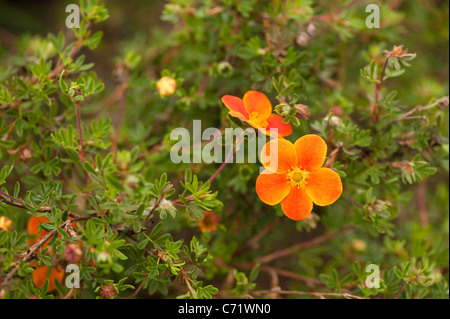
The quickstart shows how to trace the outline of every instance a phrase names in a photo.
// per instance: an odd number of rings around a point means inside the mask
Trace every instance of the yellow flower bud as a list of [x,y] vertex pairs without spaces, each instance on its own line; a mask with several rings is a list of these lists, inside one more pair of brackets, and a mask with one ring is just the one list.
[[12,226],[12,222],[11,219],[5,216],[0,216],[0,230],[3,230],[10,231]]
[[165,76],[166,77],[163,77],[157,81],[157,89],[160,95],[163,96],[168,96],[174,94],[174,93],[176,89],[176,82],[173,78]]

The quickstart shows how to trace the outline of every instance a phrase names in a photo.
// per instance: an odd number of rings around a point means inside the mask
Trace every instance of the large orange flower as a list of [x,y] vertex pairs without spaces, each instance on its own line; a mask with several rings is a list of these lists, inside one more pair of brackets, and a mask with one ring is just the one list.
[[309,215],[313,207],[313,203],[320,206],[330,205],[339,198],[343,191],[341,180],[338,174],[331,169],[323,167],[327,152],[327,146],[324,140],[316,135],[305,135],[297,140],[294,144],[284,139],[278,139],[268,142],[263,148],[261,154],[261,161],[265,169],[258,177],[256,183],[256,191],[261,200],[268,205],[275,205],[281,202],[281,207],[286,216],[294,220],[302,220]]
[[255,91],[249,91],[244,95],[243,99],[229,95],[222,96],[222,101],[229,110],[230,115],[248,123],[256,129],[266,129],[265,133],[270,136],[270,129],[278,129],[278,134],[271,134],[277,137],[282,137],[290,135],[292,132],[292,128],[288,123],[284,123],[282,117],[272,113],[272,105],[268,98],[262,93]]

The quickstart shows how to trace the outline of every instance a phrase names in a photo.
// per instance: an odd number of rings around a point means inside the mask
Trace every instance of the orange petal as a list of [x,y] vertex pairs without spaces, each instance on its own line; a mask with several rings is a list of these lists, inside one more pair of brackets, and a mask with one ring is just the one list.
[[285,215],[289,218],[293,220],[301,220],[307,217],[311,213],[313,206],[313,202],[308,196],[303,188],[299,187],[292,187],[290,192],[281,202],[281,207]]
[[[42,229],[38,237],[37,235],[39,231],[38,225],[42,223],[47,223],[49,222],[47,218],[43,216],[39,217],[37,216],[33,216],[28,220],[27,229],[27,230],[29,234],[35,236],[33,237],[28,239],[29,247],[30,247],[36,243],[44,236],[49,233],[43,230]],[[47,247],[47,244],[44,244],[43,248]]]
[[305,188],[308,195],[316,205],[323,206],[329,205],[336,201],[342,194],[343,188],[341,180],[339,176],[336,172],[331,169],[327,168],[320,168],[319,170],[310,173],[308,177],[306,186]]
[[290,191],[290,185],[286,175],[284,174],[280,174],[272,173],[268,170],[264,170],[258,177],[256,181],[256,191],[260,199],[265,203],[269,205],[275,205],[279,203],[287,196]]
[[[285,123],[283,122],[283,118],[280,116],[275,114],[271,114],[267,120],[268,124],[266,128],[266,133],[267,135],[271,135],[275,137],[282,137],[290,135],[292,132],[292,128],[289,123]],[[271,134],[270,131],[272,129],[278,129],[277,134],[279,135],[273,134]]]
[[297,166],[297,157],[294,146],[291,142],[285,139],[281,138],[282,139],[274,139],[265,144],[262,149],[260,159],[264,167],[274,173],[282,174],[286,174],[293,167]]
[[259,113],[261,119],[268,119],[272,112],[272,107],[271,103],[267,97],[262,93],[255,91],[248,91],[243,98],[243,102],[248,113],[249,114],[253,112]]
[[243,101],[239,98],[234,96],[228,95],[224,95],[221,100],[230,111],[229,110],[230,115],[231,115],[240,119],[244,121],[248,121],[248,114],[246,110]]
[[320,136],[312,134],[308,134],[310,135],[305,135],[297,140],[294,144],[297,153],[298,161],[298,167],[302,169],[310,172],[318,170],[324,163],[326,158],[327,152],[327,146],[324,140]]
[[43,265],[44,266],[39,266],[33,271],[32,275],[32,279],[35,286],[39,289],[42,287],[46,280],[47,279],[49,279],[49,286],[48,291],[52,291],[56,289],[56,287],[54,282],[55,278],[57,281],[62,282],[64,276],[64,272],[62,268],[59,266],[53,267],[49,273],[49,266]]

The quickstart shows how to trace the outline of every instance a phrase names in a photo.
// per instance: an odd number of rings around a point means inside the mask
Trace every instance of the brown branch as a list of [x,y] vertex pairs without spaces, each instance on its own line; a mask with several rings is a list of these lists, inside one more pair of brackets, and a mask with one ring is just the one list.
[[128,90],[129,82],[129,73],[127,67],[121,68],[122,72],[120,72],[120,76],[122,79],[119,91],[119,103],[116,120],[113,138],[112,141],[112,149],[114,156],[114,160],[116,160],[118,147],[117,146],[119,139],[120,131],[123,115],[124,110],[126,105],[126,95]]
[[317,292],[297,291],[277,290],[272,289],[270,290],[266,290],[254,291],[251,293],[259,295],[262,294],[267,294],[275,292],[279,294],[292,295],[310,295],[318,297],[324,299],[324,297],[328,296],[337,297],[342,297],[348,299],[365,299],[362,297],[358,296],[347,293],[339,293]]
[[435,107],[444,108],[449,106],[449,96],[444,96],[433,103],[429,105],[423,106],[418,105],[409,111],[401,115],[395,119],[387,123],[381,130],[383,130],[392,124],[398,122],[402,121],[411,117],[411,115],[422,111],[426,111],[427,110]]
[[379,119],[378,114],[379,105],[378,104],[380,97],[381,90],[384,80],[387,68],[388,62],[391,56],[391,53],[389,53],[385,60],[382,72],[378,83],[375,85],[374,100],[370,108],[370,112],[372,119],[375,123],[377,123]]
[[[51,238],[56,234],[57,230],[56,228],[46,234],[25,253],[21,254],[20,255],[19,259],[23,260],[23,262],[27,262],[31,261],[34,257],[35,252],[42,246]],[[4,287],[13,277],[19,268],[19,261],[16,261],[12,269],[0,283],[0,287]],[[98,215],[94,214],[89,216],[82,216],[64,221],[59,227],[64,228],[74,222],[81,220],[87,220],[97,216]]]
[[79,101],[75,101],[77,120],[77,124],[79,133],[80,145],[81,146],[79,154],[80,160],[84,174],[85,187],[89,186],[88,174],[84,168],[83,164],[86,160],[84,150],[84,146],[83,139],[81,122],[80,107],[81,102]]
[[[65,66],[62,60],[60,63],[52,70],[48,76],[48,79],[51,79],[59,75],[62,70],[63,70]],[[83,42],[80,40],[78,40],[67,56],[67,58],[73,58],[73,57],[83,45]]]
[[143,280],[133,294],[128,297],[122,297],[116,296],[115,299],[132,299],[137,296],[137,295],[140,291],[143,285],[144,281]]
[[422,227],[426,227],[428,224],[428,213],[426,195],[426,178],[419,183],[418,184],[416,191],[416,200],[419,212],[419,216],[421,225]]
[[[312,287],[319,285],[323,286],[324,282],[318,279],[302,275],[295,272],[274,267],[268,266],[261,266],[259,271],[270,272],[274,272],[278,275],[284,277],[304,282],[309,286]],[[240,269],[246,270],[250,270],[254,268],[255,264],[253,263],[244,263],[240,264],[235,264],[231,266]]]
[[340,235],[348,232],[354,229],[354,225],[349,224],[337,231],[319,236],[311,240],[304,242],[299,243],[287,248],[280,250],[274,252],[267,255],[261,257],[255,260],[255,263],[266,263],[280,258],[285,257],[294,253],[298,250],[305,249],[321,244],[336,237]]

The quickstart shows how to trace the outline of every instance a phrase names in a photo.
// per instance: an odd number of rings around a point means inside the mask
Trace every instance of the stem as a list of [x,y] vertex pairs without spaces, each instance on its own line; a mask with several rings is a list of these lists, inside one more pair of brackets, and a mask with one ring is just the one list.
[[127,89],[123,87],[122,91],[121,98],[120,96],[119,104],[115,126],[115,131],[112,143],[112,148],[114,156],[115,161],[116,160],[117,152],[117,144],[119,139],[120,131],[121,124],[123,116],[123,112],[125,108],[126,95]]
[[[28,262],[33,259],[33,254],[51,238],[56,234],[57,230],[56,228],[46,234],[25,253],[24,252],[21,258],[24,262]],[[0,287],[4,287],[13,277],[15,273],[19,270],[19,262],[15,261],[12,269],[0,283]],[[97,214],[93,214],[88,216],[83,216],[71,219],[65,221],[58,227],[63,228],[68,224],[81,220],[87,220],[97,216]]]
[[375,86],[374,101],[371,108],[371,115],[372,119],[375,123],[378,122],[378,104],[380,97],[381,89],[385,76],[388,63],[388,62],[390,58],[390,54],[386,57],[382,72],[379,81]]
[[117,296],[114,298],[119,299],[133,299],[138,294],[141,289],[143,285],[144,281],[143,280],[133,294],[128,297],[121,297]]
[[[226,165],[228,161],[232,158],[234,154],[236,149],[234,148],[232,148],[228,154],[225,160],[219,167],[216,171],[207,181],[211,183],[215,178],[223,169]],[[244,140],[242,139],[238,141],[236,141],[236,147]]]
[[13,201],[18,203],[22,205],[22,206],[14,204],[14,203],[4,200],[3,201],[3,202],[12,206],[19,207],[25,206],[25,203],[21,200],[14,197],[6,193],[1,190],[0,191],[0,195],[8,198]]
[[449,96],[444,96],[433,103],[429,105],[423,106],[419,105],[415,107],[409,111],[401,115],[397,118],[391,121],[384,126],[381,130],[385,129],[393,123],[402,121],[411,117],[411,115],[422,111],[426,111],[427,110],[435,107],[439,107],[441,105],[444,107],[448,107],[448,104]]
[[[59,74],[65,66],[63,62],[62,61],[54,68],[56,69],[52,70],[48,76],[48,79],[51,79]],[[72,58],[76,53],[83,45],[83,42],[80,40],[78,40],[75,44],[74,46],[69,53],[67,57],[68,58]]]
[[256,263],[264,263],[290,255],[297,251],[297,250],[309,248],[320,244],[329,240],[335,237],[350,231],[355,227],[351,223],[339,230],[328,234],[322,235],[308,241],[299,243],[292,246],[261,257],[256,260]]
[[347,293],[339,293],[317,292],[295,291],[290,291],[274,289],[270,289],[272,290],[267,290],[255,291],[252,293],[257,294],[264,294],[271,293],[275,292],[279,294],[294,295],[310,295],[320,297],[330,296],[339,297],[343,297],[347,299],[365,299],[362,297],[358,296]]
[[85,158],[84,147],[81,122],[80,109],[80,101],[75,101],[77,119],[77,123],[81,148],[79,154],[82,167],[84,173],[84,177],[86,188],[89,184],[88,177],[88,175],[83,165],[86,159]]

